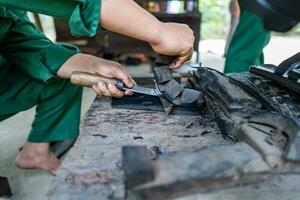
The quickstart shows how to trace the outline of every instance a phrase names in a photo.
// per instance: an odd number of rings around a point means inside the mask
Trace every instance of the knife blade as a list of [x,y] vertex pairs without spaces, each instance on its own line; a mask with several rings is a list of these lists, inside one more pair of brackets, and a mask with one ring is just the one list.
[[[162,94],[158,89],[143,87],[139,86],[135,86],[131,88],[121,88],[124,90],[130,91],[134,93],[145,94],[145,95],[156,96],[161,96]],[[121,89],[120,87],[119,89]]]
[[124,91],[124,90],[129,91],[136,93],[148,95],[153,96],[161,96],[162,94],[157,87],[155,88],[150,88],[138,86],[135,86],[131,88],[126,87],[126,86],[123,82],[123,81],[111,78],[108,78],[100,76],[100,75],[83,72],[73,72],[71,76],[71,83],[81,86],[86,87],[91,87],[101,81],[107,83],[111,83],[115,84],[117,88]]

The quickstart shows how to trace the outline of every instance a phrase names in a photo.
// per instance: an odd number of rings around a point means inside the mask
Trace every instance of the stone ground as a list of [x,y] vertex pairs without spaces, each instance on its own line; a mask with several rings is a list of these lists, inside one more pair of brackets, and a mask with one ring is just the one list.
[[[0,123],[0,134],[1,138],[0,143],[0,176],[4,176],[9,177],[10,183],[13,189],[14,195],[11,199],[18,200],[20,199],[25,200],[38,200],[43,199],[49,188],[50,183],[52,179],[52,176],[45,172],[38,170],[21,170],[14,167],[14,159],[19,149],[26,140],[27,134],[34,116],[34,109],[21,113],[12,118]],[[300,51],[300,37],[289,38],[281,37],[273,37],[269,45],[265,50],[266,59],[266,63],[272,63],[277,64],[284,59],[295,53]],[[221,70],[223,69],[224,59],[222,56],[225,42],[222,40],[206,40],[201,42],[200,49],[202,53],[201,56],[201,61],[204,66],[212,67]],[[86,112],[95,96],[91,90],[85,90],[84,95],[82,114]],[[228,196],[228,199],[244,199],[232,194],[232,197]],[[214,195],[222,199],[222,191]],[[251,195],[246,192],[242,194],[243,197]],[[276,191],[274,191],[274,197],[276,197]],[[191,196],[191,200],[196,198]]]

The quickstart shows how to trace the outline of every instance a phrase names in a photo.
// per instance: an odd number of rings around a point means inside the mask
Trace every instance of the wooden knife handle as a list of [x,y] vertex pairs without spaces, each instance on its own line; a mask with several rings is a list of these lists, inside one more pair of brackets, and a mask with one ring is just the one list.
[[115,84],[117,83],[117,79],[103,77],[99,75],[95,74],[88,73],[84,72],[80,72],[76,71],[72,73],[71,78],[71,83],[80,86],[87,87],[91,87],[99,82],[103,81],[102,82]]

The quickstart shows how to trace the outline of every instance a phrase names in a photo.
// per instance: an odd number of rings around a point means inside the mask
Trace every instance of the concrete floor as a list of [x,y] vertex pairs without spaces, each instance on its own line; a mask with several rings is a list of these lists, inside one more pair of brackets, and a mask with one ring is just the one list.
[[[39,170],[20,170],[14,166],[14,160],[19,148],[23,145],[26,140],[27,134],[29,132],[31,123],[34,117],[34,109],[21,113],[5,121],[0,123],[0,176],[8,177],[14,194],[11,199],[16,200],[41,200],[47,192],[52,176],[46,172]],[[294,38],[273,37],[269,45],[265,50],[266,62],[269,63],[277,64],[282,60],[300,51],[300,37]],[[200,46],[201,54],[201,61],[204,66],[215,68],[221,71],[223,70],[224,60],[222,56],[225,43],[224,40],[208,40],[206,41],[202,41]],[[85,89],[82,110],[82,116],[86,112],[94,98],[95,94],[89,89]]]

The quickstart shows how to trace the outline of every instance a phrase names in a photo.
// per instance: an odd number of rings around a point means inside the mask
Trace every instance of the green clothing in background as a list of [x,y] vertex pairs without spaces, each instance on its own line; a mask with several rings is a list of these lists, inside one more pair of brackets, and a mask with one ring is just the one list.
[[99,24],[100,0],[0,0],[0,122],[19,112],[30,108],[36,106],[36,113],[32,128],[28,138],[29,142],[48,142],[59,141],[77,138],[79,131],[80,110],[81,104],[82,88],[70,84],[68,80],[63,80],[56,77],[56,73],[63,63],[79,51],[76,47],[69,45],[55,44],[45,37],[29,20],[25,12],[27,10],[62,18],[68,20],[73,35],[83,35],[92,36],[96,34]]
[[249,66],[259,64],[263,64],[264,60],[263,52],[263,48],[267,45],[270,39],[270,32],[265,30],[263,26],[262,20],[256,15],[246,11],[242,11],[239,24],[233,37],[228,49],[226,56],[226,61],[225,66],[224,73],[243,72],[249,70]]

